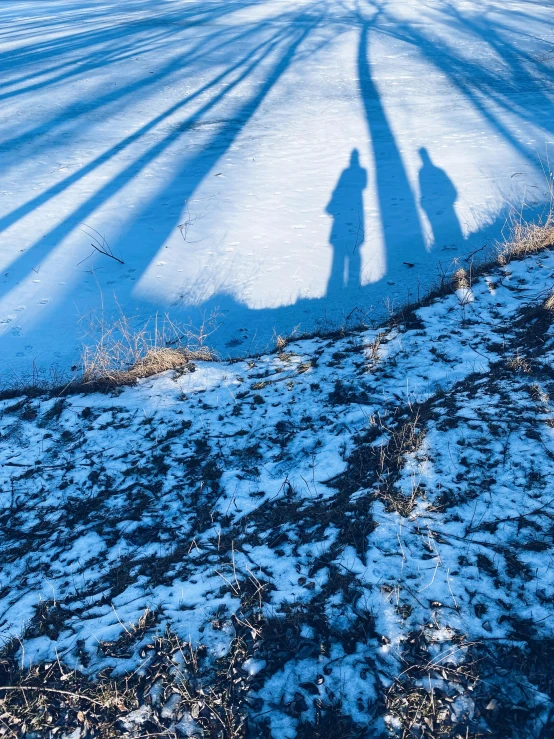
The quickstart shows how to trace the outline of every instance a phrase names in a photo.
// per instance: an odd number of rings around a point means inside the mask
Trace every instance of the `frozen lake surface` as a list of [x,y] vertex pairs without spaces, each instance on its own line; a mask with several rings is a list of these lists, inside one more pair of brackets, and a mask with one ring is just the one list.
[[[456,262],[500,236],[511,208],[536,214],[548,204],[549,149],[554,128],[554,20],[551,0],[514,2],[393,0],[384,3],[332,0],[130,0],[122,1],[3,0],[0,5],[0,377],[37,365],[69,367],[77,361],[91,311],[109,320],[120,312],[141,322],[154,314],[197,323],[217,309],[221,326],[212,339],[221,355],[261,351],[277,334],[381,317],[392,307],[422,293]],[[113,259],[90,245],[105,245]]]

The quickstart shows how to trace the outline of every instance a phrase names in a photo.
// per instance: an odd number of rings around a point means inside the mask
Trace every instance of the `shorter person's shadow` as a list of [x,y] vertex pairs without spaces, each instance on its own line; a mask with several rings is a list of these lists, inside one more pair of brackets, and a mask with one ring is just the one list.
[[354,149],[351,154],[350,164],[342,173],[325,210],[333,219],[329,242],[333,249],[332,265],[326,295],[330,297],[338,294],[344,290],[361,287],[361,247],[365,239],[363,192],[367,185],[367,171],[360,166],[358,149]]
[[463,243],[464,239],[454,205],[459,196],[456,188],[444,170],[436,166],[432,161],[427,149],[423,147],[418,150],[423,164],[419,170],[420,202],[421,206],[428,218],[432,231],[433,240],[432,244],[434,248],[442,249],[450,247],[460,247]]

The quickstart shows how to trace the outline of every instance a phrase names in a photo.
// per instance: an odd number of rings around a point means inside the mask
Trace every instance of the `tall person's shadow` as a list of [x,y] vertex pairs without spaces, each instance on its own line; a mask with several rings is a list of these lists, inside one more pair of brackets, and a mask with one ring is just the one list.
[[327,288],[327,296],[339,295],[342,291],[359,287],[361,283],[361,259],[360,250],[365,238],[363,191],[367,185],[367,171],[359,165],[359,151],[355,148],[351,154],[350,165],[342,172],[325,211],[334,218],[329,240],[333,249],[332,266]]
[[433,163],[427,149],[423,147],[418,150],[423,164],[419,170],[420,204],[426,214],[432,230],[433,246],[440,249],[452,247],[460,247],[464,240],[454,206],[458,196],[457,189],[444,170]]

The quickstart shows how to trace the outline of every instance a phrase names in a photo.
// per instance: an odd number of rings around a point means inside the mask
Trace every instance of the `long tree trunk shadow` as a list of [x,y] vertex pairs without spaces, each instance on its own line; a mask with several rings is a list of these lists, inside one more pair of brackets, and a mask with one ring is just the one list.
[[375,169],[375,187],[378,199],[386,261],[386,273],[396,278],[405,272],[405,262],[420,265],[426,261],[427,253],[416,203],[406,170],[378,90],[373,80],[369,58],[369,45],[370,23],[365,21],[361,31],[358,52],[358,69],[361,98],[363,102],[369,133],[370,146],[373,154]]

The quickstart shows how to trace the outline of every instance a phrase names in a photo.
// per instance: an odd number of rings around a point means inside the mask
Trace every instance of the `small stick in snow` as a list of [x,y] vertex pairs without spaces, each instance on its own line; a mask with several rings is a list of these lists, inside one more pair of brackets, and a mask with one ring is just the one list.
[[[121,264],[125,262],[114,255],[111,248],[104,237],[96,229],[86,224],[82,224],[95,233],[92,234],[83,229],[79,229],[94,240],[91,243],[92,248],[99,253],[109,257]],[[80,264],[91,256],[94,251],[91,254],[79,263]]]

